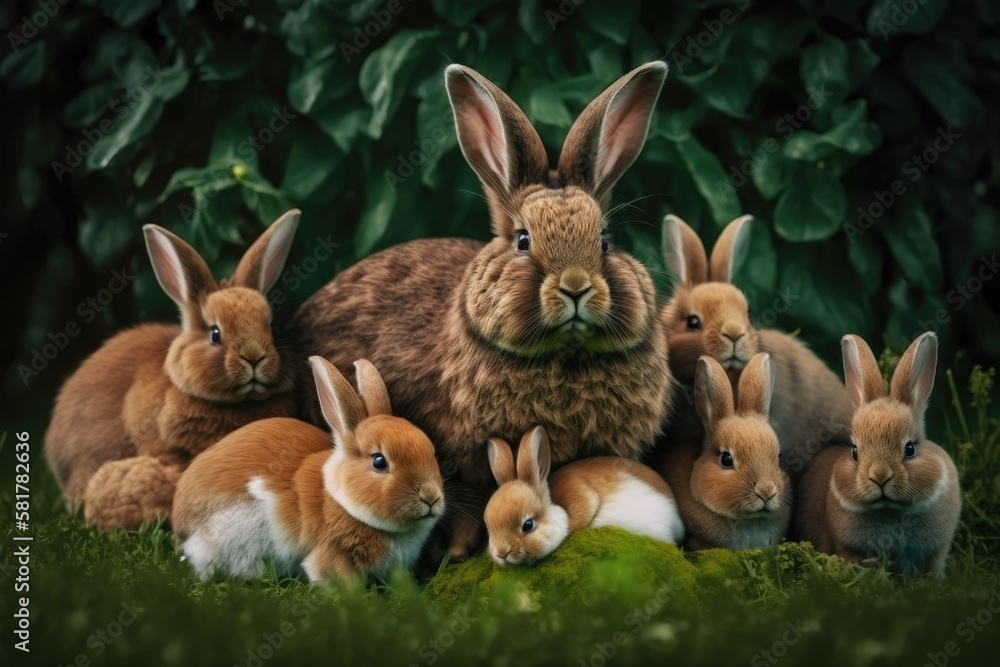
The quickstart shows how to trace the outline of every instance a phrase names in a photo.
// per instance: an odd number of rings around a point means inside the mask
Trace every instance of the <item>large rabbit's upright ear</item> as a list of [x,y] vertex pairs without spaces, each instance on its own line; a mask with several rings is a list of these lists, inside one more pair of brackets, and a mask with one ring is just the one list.
[[380,374],[372,363],[364,359],[360,359],[355,362],[356,379],[359,393],[365,408],[368,417],[379,415],[392,416],[392,411],[389,394],[385,384]]
[[768,353],[758,353],[752,357],[743,370],[738,381],[738,410],[742,413],[754,413],[768,416],[774,388],[775,370]]
[[735,269],[744,258],[748,250],[753,217],[749,215],[745,215],[729,223],[717,240],[712,252],[710,263],[710,279],[714,282],[732,283]]
[[[913,412],[915,421],[922,425],[928,401],[933,388],[936,372],[938,342],[936,334],[932,332],[926,332],[912,342],[900,360],[892,377],[890,395],[910,407]],[[917,434],[922,437],[923,433]]]
[[651,116],[667,74],[667,64],[661,61],[654,61],[638,67],[618,80],[587,106],[568,133],[559,161],[559,178],[563,183],[580,187],[588,192],[603,205],[609,199],[613,185],[634,161],[642,149],[648,132]]
[[722,419],[734,414],[734,407],[731,384],[722,366],[713,358],[703,354],[698,360],[696,366],[694,386],[695,407],[707,432],[713,431],[717,423]]
[[885,396],[884,382],[876,358],[869,347],[862,338],[856,335],[850,334],[842,337],[842,352],[845,376],[845,382],[851,402],[856,409],[864,404]]
[[355,390],[339,371],[325,358],[313,355],[309,360],[313,373],[322,413],[333,431],[337,445],[341,447],[351,447],[354,441],[353,436],[355,430],[364,416],[364,408]]
[[696,232],[685,222],[674,214],[669,214],[663,219],[662,238],[662,245],[666,267],[676,279],[676,285],[692,286],[708,281],[708,261],[704,247]]
[[301,215],[300,210],[294,209],[284,214],[276,221],[254,242],[241,259],[233,276],[233,284],[254,289],[266,294],[278,280],[288,256]]
[[547,434],[542,426],[535,426],[523,436],[519,446],[517,458],[517,479],[537,487],[544,485],[547,480],[551,465],[550,449]]
[[489,464],[498,485],[502,485],[516,479],[515,465],[513,455],[509,444],[505,441],[499,438],[490,438],[487,443],[487,452]]
[[518,106],[499,88],[479,73],[465,66],[454,64],[445,69],[446,87],[455,117],[458,141],[465,158],[478,175],[486,190],[489,200],[495,235],[508,236],[514,232],[506,205],[511,195],[525,185],[545,183],[548,179],[549,165],[545,150],[538,133]]
[[202,296],[217,289],[218,286],[206,264],[195,250],[180,238],[163,228],[152,224],[145,224],[143,230],[148,253],[157,279],[164,291],[182,310],[185,329],[190,323],[189,312],[195,307]]

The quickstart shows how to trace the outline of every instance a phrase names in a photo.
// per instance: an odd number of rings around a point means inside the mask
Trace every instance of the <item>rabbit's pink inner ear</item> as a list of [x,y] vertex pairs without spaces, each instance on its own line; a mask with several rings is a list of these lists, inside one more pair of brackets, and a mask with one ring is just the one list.
[[510,447],[504,440],[497,438],[490,438],[487,443],[487,454],[490,467],[496,481],[500,485],[516,480],[515,466],[512,453]]
[[267,293],[274,285],[280,276],[291,248],[301,215],[299,210],[293,209],[282,216],[275,222],[254,242],[241,259],[233,277],[235,284]]
[[849,397],[855,409],[868,402],[884,397],[885,393],[883,379],[876,360],[870,348],[858,335],[847,335],[842,338],[842,351],[845,379],[845,383]]
[[937,352],[938,345],[936,335],[932,332],[926,332],[911,343],[898,364],[891,383],[891,396],[896,399],[910,406],[916,418],[922,422],[933,387],[936,374]]
[[352,386],[332,364],[322,357],[314,356],[309,359],[312,369],[322,413],[333,431],[338,442],[345,444],[352,441],[353,433],[364,416],[363,408]]
[[613,185],[634,161],[643,147],[650,124],[651,116],[667,73],[667,65],[659,60],[642,66],[623,76],[590,104],[570,129],[559,162],[559,171],[567,183],[587,189],[595,199],[603,203],[609,198]]
[[723,368],[714,358],[704,355],[699,358],[696,366],[694,388],[695,407],[707,431],[712,431],[720,420],[734,414],[734,405],[731,384]]
[[392,415],[391,401],[385,384],[380,374],[372,363],[364,359],[355,361],[355,371],[358,390],[367,413],[369,417],[379,415]]
[[679,285],[685,285],[689,287],[706,282],[708,278],[708,261],[704,247],[696,232],[685,222],[673,214],[664,217],[662,239],[664,258],[667,269],[676,277]]
[[748,363],[740,375],[738,382],[738,403],[739,411],[745,413],[753,413],[768,416],[774,388],[774,380],[775,374],[774,365],[767,353],[757,353]]
[[530,430],[523,436],[519,445],[517,457],[517,479],[536,486],[544,483],[547,478],[551,466],[550,449],[547,434],[542,426],[536,426]]
[[748,251],[753,217],[749,215],[745,215],[731,222],[723,231],[717,240],[712,252],[710,263],[710,277],[712,281],[732,283],[735,270],[745,258]]
[[216,284],[207,266],[195,250],[177,236],[158,226],[149,224],[142,227],[149,257],[157,279],[166,294],[186,312],[188,307],[194,305],[202,295],[215,288]]

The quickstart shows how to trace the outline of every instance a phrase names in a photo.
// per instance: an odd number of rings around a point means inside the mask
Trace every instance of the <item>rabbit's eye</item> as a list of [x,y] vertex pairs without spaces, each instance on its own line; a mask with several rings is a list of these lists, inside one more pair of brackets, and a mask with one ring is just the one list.
[[606,235],[602,233],[600,237],[601,244],[601,248],[603,253],[608,253],[609,249],[609,244]]
[[858,449],[856,445],[852,445],[852,458],[854,461],[858,461]]
[[916,454],[916,442],[910,441],[905,444],[904,448],[905,456],[908,458],[914,457]]
[[217,325],[213,325],[210,329],[210,339],[212,343],[216,344],[221,342],[221,330]]
[[732,468],[734,464],[733,458],[730,452],[722,452],[720,459],[720,464],[725,468]]
[[524,230],[520,230],[517,235],[516,249],[520,252],[525,252],[529,251],[530,247],[530,238],[528,232]]
[[529,533],[534,530],[535,526],[533,519],[529,518],[524,521],[522,525],[522,529],[523,533]]
[[384,455],[380,453],[375,453],[372,458],[372,465],[373,469],[379,472],[384,472],[388,471],[388,462]]
[[700,329],[701,322],[699,317],[695,315],[691,315],[687,317],[686,323],[689,329],[695,330]]

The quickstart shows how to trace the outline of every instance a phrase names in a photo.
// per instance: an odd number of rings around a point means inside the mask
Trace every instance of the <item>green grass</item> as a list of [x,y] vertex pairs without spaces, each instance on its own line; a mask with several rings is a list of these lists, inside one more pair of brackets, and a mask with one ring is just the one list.
[[[1000,423],[988,416],[992,377],[976,371],[966,397],[951,383],[955,403],[948,421],[937,430],[961,469],[965,504],[945,583],[890,574],[886,566],[856,568],[797,543],[735,554],[718,550],[692,554],[611,528],[574,534],[549,560],[534,568],[497,568],[483,555],[444,569],[423,586],[404,573],[370,589],[334,583],[314,587],[295,579],[201,583],[172,549],[172,534],[151,523],[135,533],[98,534],[64,511],[52,478],[41,468],[40,429],[33,431],[31,617],[31,655],[14,652],[12,634],[4,629],[4,665],[261,665],[265,664],[494,665],[557,664],[602,666],[609,664],[778,664],[919,665],[930,664],[982,664],[996,655],[1000,625],[989,605],[1000,612],[1000,561],[996,560],[1000,527]],[[15,608],[14,571],[0,570],[0,612],[8,629]],[[14,530],[6,524],[3,564],[11,564]],[[11,507],[13,481],[3,481],[3,506]],[[0,454],[7,462],[14,442],[9,433]]]

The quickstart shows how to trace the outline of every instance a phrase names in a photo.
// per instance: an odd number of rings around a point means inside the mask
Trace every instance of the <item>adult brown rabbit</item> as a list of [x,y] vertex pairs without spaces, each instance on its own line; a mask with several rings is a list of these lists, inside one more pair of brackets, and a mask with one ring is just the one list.
[[[625,75],[589,105],[571,128],[555,170],[551,170],[542,141],[522,111],[494,84],[470,68],[453,64],[445,70],[446,87],[454,111],[460,148],[485,187],[495,238],[487,244],[465,239],[421,239],[389,248],[344,271],[303,305],[292,323],[302,348],[331,360],[346,375],[356,358],[367,358],[379,368],[400,415],[423,428],[436,445],[445,470],[485,492],[495,486],[485,455],[485,443],[491,435],[513,441],[538,424],[546,425],[554,464],[599,454],[640,458],[659,432],[670,403],[672,387],[665,334],[658,320],[654,288],[647,270],[634,258],[613,248],[605,234],[605,209],[614,183],[640,152],[667,69],[663,62],[650,62]],[[478,541],[482,507],[452,529],[451,555],[463,558]],[[310,419],[321,424],[315,402],[308,396]]]
[[294,373],[288,359],[282,359],[273,339],[270,308],[264,295],[280,277],[299,220],[300,212],[293,209],[271,225],[245,253],[232,278],[217,283],[200,255],[179,237],[153,224],[143,228],[149,256],[160,285],[181,309],[181,324],[144,324],[117,334],[86,360],[59,391],[45,443],[45,454],[71,508],[83,503],[85,519],[104,531],[118,526],[136,530],[142,522],[170,514],[176,481],[193,457],[230,432],[259,418],[294,416],[296,407],[292,391]]

